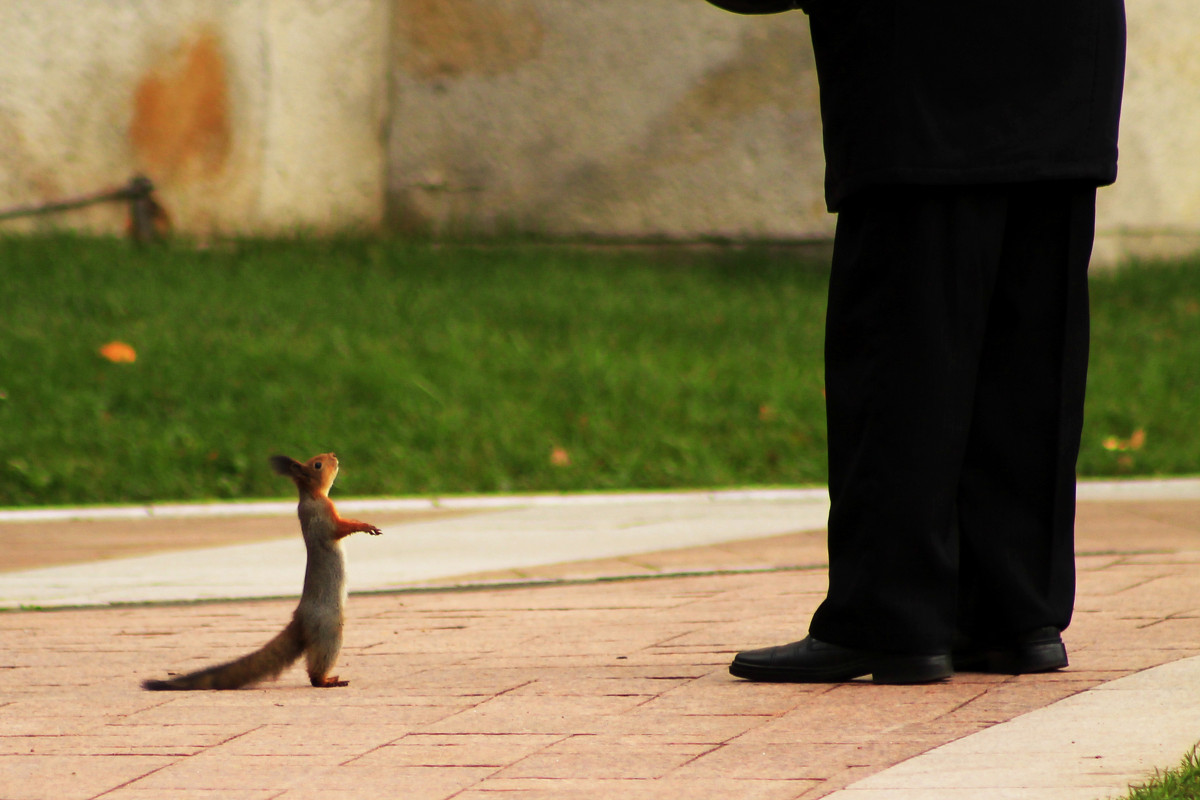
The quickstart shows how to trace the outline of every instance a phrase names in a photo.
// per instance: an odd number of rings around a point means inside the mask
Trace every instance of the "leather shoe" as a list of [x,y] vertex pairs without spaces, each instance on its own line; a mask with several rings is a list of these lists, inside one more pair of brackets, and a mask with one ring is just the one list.
[[778,682],[826,683],[847,681],[870,674],[874,683],[889,684],[908,684],[932,682],[949,678],[954,672],[949,654],[912,655],[880,653],[843,647],[823,642],[810,636],[800,641],[778,646],[741,652],[736,655],[728,670],[735,676],[755,681]]
[[1059,630],[1053,626],[1036,629],[1000,645],[978,645],[956,648],[953,654],[953,666],[957,671],[1015,675],[1048,672],[1068,667],[1067,653]]

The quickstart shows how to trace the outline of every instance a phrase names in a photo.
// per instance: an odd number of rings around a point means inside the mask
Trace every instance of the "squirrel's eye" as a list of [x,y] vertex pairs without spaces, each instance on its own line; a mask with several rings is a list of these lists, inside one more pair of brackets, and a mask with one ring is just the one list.
[[314,463],[314,468],[318,470],[322,469],[322,462],[319,461]]

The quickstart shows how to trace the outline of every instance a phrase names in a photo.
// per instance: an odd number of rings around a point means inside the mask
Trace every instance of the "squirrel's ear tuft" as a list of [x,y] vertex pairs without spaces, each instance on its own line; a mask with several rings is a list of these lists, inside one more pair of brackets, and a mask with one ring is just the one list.
[[275,455],[270,457],[269,462],[276,473],[287,476],[291,476],[295,468],[303,466],[300,463],[289,457],[282,455]]

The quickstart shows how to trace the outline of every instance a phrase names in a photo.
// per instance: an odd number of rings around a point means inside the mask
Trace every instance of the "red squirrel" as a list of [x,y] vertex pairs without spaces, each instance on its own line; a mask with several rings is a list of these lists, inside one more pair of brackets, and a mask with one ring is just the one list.
[[348,682],[329,675],[341,649],[345,598],[345,562],[341,540],[356,531],[379,535],[382,530],[368,523],[340,517],[328,493],[338,473],[338,461],[334,453],[324,453],[301,463],[283,455],[271,456],[270,463],[276,472],[291,478],[299,490],[298,514],[307,551],[307,564],[301,598],[290,623],[261,649],[233,661],[167,680],[145,680],[141,686],[149,690],[236,689],[262,680],[275,678],[304,653],[310,682],[315,687],[347,686]]

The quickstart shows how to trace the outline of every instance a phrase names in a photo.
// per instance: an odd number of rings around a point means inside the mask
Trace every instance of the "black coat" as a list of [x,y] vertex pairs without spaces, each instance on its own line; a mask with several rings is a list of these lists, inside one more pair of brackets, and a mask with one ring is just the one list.
[[1009,0],[997,3],[960,0],[820,0],[800,3],[809,13],[820,91],[826,161],[826,199],[831,210],[860,188],[883,184],[968,184],[1020,182],[1049,179],[1078,179],[1104,186],[1116,178],[1118,123],[1124,71],[1125,27],[1123,0]]

